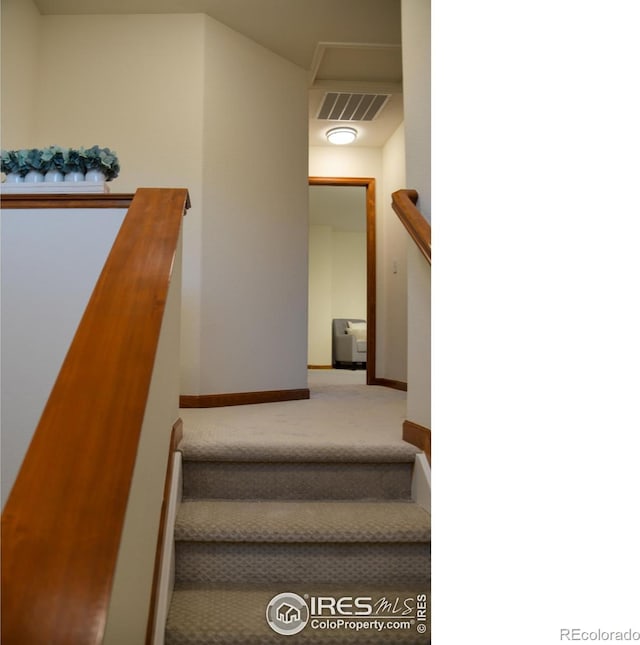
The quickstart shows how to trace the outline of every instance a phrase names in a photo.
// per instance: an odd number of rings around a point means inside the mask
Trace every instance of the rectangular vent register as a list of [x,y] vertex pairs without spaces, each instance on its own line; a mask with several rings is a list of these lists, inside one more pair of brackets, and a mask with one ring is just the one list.
[[377,117],[390,98],[391,94],[345,93],[329,92],[325,95],[317,115],[317,119],[324,120],[353,121],[372,121]]

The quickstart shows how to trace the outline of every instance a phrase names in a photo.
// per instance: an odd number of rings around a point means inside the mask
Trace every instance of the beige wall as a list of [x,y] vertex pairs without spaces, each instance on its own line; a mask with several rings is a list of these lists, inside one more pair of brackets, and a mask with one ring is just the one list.
[[[187,186],[193,203],[185,222],[184,282],[182,296],[181,392],[191,394],[303,386],[302,362],[292,359],[282,364],[282,345],[257,342],[254,325],[259,320],[266,338],[287,332],[292,348],[306,344],[306,304],[283,316],[271,312],[287,307],[295,293],[305,302],[306,246],[306,198],[300,185],[306,149],[306,94],[303,71],[204,15],[86,16],[39,16],[31,0],[3,0],[3,33],[2,86],[3,146],[16,147],[27,145],[108,145],[119,153],[122,175],[111,184],[112,191],[130,191],[141,185]],[[401,185],[402,165],[398,153],[404,138],[397,132],[384,148],[310,148],[308,174],[323,176],[364,176],[377,178],[378,272],[378,376],[406,381],[406,339],[403,335],[402,244],[395,219],[388,206],[390,192]],[[263,364],[248,376],[235,371],[239,351],[253,358],[264,354]],[[254,283],[249,266],[270,267],[264,276],[281,285],[269,299],[261,277]],[[415,161],[420,150],[413,144],[406,157],[423,180],[428,159]],[[428,133],[428,121],[421,112],[411,127],[421,142]],[[275,133],[293,124],[296,135],[284,148]],[[108,55],[108,64],[96,50],[96,41]],[[23,55],[18,59],[10,53],[19,48]],[[278,168],[273,167],[274,150],[278,155]]]
[[198,385],[199,330],[200,306],[200,235],[202,215],[202,159],[204,44],[204,15],[79,16],[45,16],[41,17],[40,71],[34,129],[36,145],[89,146],[95,144],[111,147],[119,154],[121,175],[111,183],[111,192],[130,192],[141,186],[189,188],[192,206],[185,219],[184,238],[185,247],[182,306],[182,387],[190,391]]
[[[304,71],[205,15],[37,16],[30,0],[18,4],[11,2],[2,27],[10,34],[15,14],[23,42],[37,42],[37,85],[31,75],[20,76],[21,58],[3,55],[3,131],[20,133],[10,139],[14,148],[28,145],[109,146],[118,153],[122,169],[119,177],[110,184],[112,192],[127,192],[143,185],[188,187],[193,205],[185,219],[181,354],[181,393],[198,394],[306,387],[307,319],[307,164],[306,79]],[[287,129],[291,136],[284,144],[278,135]],[[35,104],[30,126],[26,116]]]
[[406,147],[407,181],[410,186],[419,192],[418,206],[425,217],[430,221],[431,217],[431,75],[431,0],[402,0],[403,77],[405,125],[407,130]]
[[332,259],[333,263],[332,318],[342,318],[355,317],[366,319],[366,289],[367,281],[366,258],[366,233],[339,231],[333,230],[332,235]]
[[384,210],[382,235],[384,239],[383,252],[378,270],[378,279],[381,283],[381,308],[383,319],[378,323],[382,331],[382,346],[379,359],[379,373],[392,380],[407,381],[407,250],[409,235],[391,207],[391,194],[395,191],[407,187],[405,175],[405,155],[404,124],[402,124],[390,138],[383,149],[383,185],[386,198],[381,206]]
[[[429,221],[431,217],[430,137],[430,0],[402,0],[403,77],[406,139],[406,178],[408,187],[415,188],[419,194],[418,208]],[[431,268],[415,248],[411,245],[408,260],[408,371],[407,416],[411,421],[427,427],[431,426]]]
[[[309,152],[309,175],[332,177],[371,177],[376,179],[376,222],[377,240],[376,257],[378,277],[376,297],[377,308],[376,363],[376,377],[407,381],[406,364],[407,357],[406,292],[406,273],[402,273],[406,264],[405,235],[403,228],[398,226],[397,217],[390,207],[390,192],[404,187],[404,132],[401,125],[384,148],[348,148],[310,147]],[[393,274],[393,261],[398,265],[398,274]]]
[[330,328],[331,324],[333,273],[332,252],[332,227],[315,225],[310,227],[309,236],[309,281],[308,304],[308,364],[318,366],[331,364],[331,339]]
[[199,381],[200,284],[202,200],[202,157],[204,46],[204,15],[90,16],[40,16],[31,0],[2,0],[2,146],[12,148],[50,145],[87,146],[95,144],[112,147],[118,154],[122,169],[119,177],[110,184],[111,192],[130,192],[141,186],[188,187],[192,204],[184,227],[185,252],[182,300],[182,388],[187,391],[197,390]]
[[306,72],[210,18],[206,22],[204,161],[203,165],[205,213],[202,230],[202,292],[200,362],[200,390],[202,394],[302,388],[307,387],[307,270],[308,256],[307,97]]
[[[360,147],[350,148],[346,146],[328,147],[309,147],[309,175],[323,177],[364,177],[376,179],[376,228],[379,229],[382,225],[382,217],[379,205],[384,198],[382,191],[382,148],[368,148]],[[377,355],[380,350],[382,341],[380,332],[376,339]],[[378,259],[381,254],[382,242],[378,238],[376,254]],[[376,318],[380,318],[379,311]],[[382,376],[378,371],[377,376]]]
[[202,15],[185,15],[45,16],[41,18],[40,58],[37,107],[35,112],[34,131],[38,145],[88,146],[95,144],[112,147],[117,151],[122,169],[119,177],[111,183],[111,191],[131,191],[140,186],[200,187],[199,172],[202,164],[201,137],[203,116],[202,95],[203,50]]
[[[307,148],[305,72],[204,15],[38,16],[31,0],[3,2],[3,29],[12,36],[2,43],[5,50],[16,40],[34,44],[28,52],[40,52],[30,70],[14,57],[3,55],[3,143],[12,147],[28,145],[108,145],[118,152],[123,171],[111,185],[112,191],[130,191],[141,185],[187,186],[193,204],[184,223],[184,278],[182,293],[181,392],[187,394],[305,387],[307,321],[307,193],[304,171]],[[403,267],[398,249],[385,249],[381,232],[389,228],[389,190],[384,180],[382,148],[309,149],[309,174],[322,176],[364,176],[377,178],[378,262],[390,284],[380,283],[377,356],[382,370],[377,376],[406,380],[403,366],[406,342],[397,330],[403,326],[399,319],[390,318],[380,307],[389,298],[396,312],[401,311],[395,295],[388,298],[386,291],[395,280],[389,276],[389,260]],[[277,138],[278,131],[293,127],[293,139],[285,145]],[[97,42],[108,53],[108,64],[95,52]],[[246,359],[253,365],[251,371],[238,368]]]
[[1,77],[2,81],[1,102],[1,133],[2,147],[10,149],[31,147],[35,145],[32,132],[34,111],[36,106],[36,100],[40,43],[40,14],[31,0],[2,0],[1,9]]
[[366,233],[341,231],[337,231],[328,226],[310,226],[309,243],[309,347],[308,364],[328,366],[332,362],[331,346],[331,322],[333,318],[367,318],[366,296],[367,277],[366,272]]

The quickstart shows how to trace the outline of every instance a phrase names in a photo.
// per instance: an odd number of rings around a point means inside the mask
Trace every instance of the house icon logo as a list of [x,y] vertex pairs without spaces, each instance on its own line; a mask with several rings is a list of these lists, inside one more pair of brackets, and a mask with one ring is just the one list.
[[301,621],[301,614],[300,610],[286,603],[282,603],[277,610],[277,618],[281,621],[286,624],[290,624],[295,621]]
[[304,599],[298,595],[293,593],[287,592],[275,596],[268,604],[266,611],[266,620],[272,630],[281,635],[293,635],[302,631],[307,624],[309,619],[309,609]]

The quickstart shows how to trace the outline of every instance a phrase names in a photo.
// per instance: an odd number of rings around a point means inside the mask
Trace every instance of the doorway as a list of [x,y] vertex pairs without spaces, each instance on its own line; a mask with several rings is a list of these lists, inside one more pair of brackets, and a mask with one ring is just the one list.
[[310,186],[361,186],[365,188],[366,214],[366,304],[367,340],[366,382],[369,386],[375,384],[376,342],[376,225],[375,178],[345,178],[323,177],[309,177],[308,182]]

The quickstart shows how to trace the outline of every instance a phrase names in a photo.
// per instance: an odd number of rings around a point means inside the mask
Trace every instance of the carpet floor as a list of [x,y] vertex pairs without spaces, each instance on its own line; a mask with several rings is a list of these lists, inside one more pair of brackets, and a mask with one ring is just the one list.
[[[262,645],[268,643],[403,643],[430,644],[430,514],[411,501],[411,480],[417,449],[400,439],[407,401],[404,392],[364,384],[364,371],[322,370],[309,372],[310,400],[219,408],[181,410],[185,434],[179,448],[183,454],[183,500],[179,508],[175,532],[175,584],[165,635],[165,645]],[[364,604],[359,614],[353,608],[354,597]],[[343,602],[344,611],[335,609],[335,602]]]
[[231,460],[243,451],[247,457],[254,448],[271,452],[274,458],[283,451],[291,453],[297,450],[306,456],[314,454],[317,460],[322,454],[334,451],[351,451],[355,447],[384,455],[400,454],[400,460],[410,451],[415,454],[416,450],[402,440],[402,424],[406,417],[406,393],[381,386],[365,386],[365,371],[337,370],[309,370],[310,399],[306,400],[204,409],[181,409],[180,414],[184,423],[186,443],[183,448],[191,458],[197,458],[199,450],[213,452],[222,460],[227,454]]

